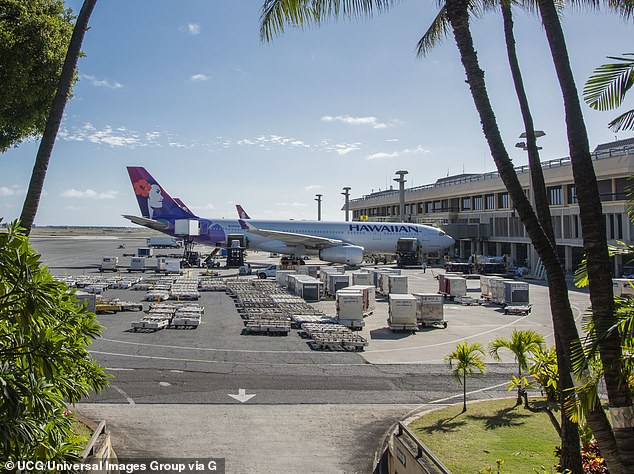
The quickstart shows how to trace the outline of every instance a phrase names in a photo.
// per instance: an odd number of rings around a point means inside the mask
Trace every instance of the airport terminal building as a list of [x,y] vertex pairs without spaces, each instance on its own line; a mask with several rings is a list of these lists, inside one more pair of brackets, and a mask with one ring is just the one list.
[[[471,255],[508,255],[517,266],[526,266],[535,274],[539,274],[541,265],[498,173],[492,172],[480,174],[462,174],[439,179],[434,183],[405,189],[405,221],[439,226],[456,240],[455,248],[450,252],[456,258],[466,259]],[[592,154],[593,161],[603,208],[608,244],[616,244],[618,240],[634,245],[634,226],[628,216],[628,192],[630,177],[634,175],[634,138],[599,145]],[[556,240],[561,260],[567,272],[573,272],[582,259],[582,237],[577,200],[570,158],[560,158],[542,163]],[[353,220],[399,221],[399,190],[389,189],[350,200],[349,207]],[[634,268],[619,256],[614,259],[615,276],[634,273]],[[515,168],[526,194],[530,196],[528,165]]]

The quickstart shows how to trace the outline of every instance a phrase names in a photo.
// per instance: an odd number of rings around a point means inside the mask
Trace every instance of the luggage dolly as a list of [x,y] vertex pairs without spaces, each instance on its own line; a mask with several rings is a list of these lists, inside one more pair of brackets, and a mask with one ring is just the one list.
[[509,314],[514,315],[521,315],[525,316],[531,313],[532,307],[531,303],[526,305],[509,305],[504,307],[504,314],[507,315]]

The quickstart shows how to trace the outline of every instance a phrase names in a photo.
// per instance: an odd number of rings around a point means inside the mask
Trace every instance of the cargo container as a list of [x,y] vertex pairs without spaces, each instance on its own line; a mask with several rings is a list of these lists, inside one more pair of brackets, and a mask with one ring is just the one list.
[[[506,279],[502,279],[500,280],[496,279],[490,281],[490,286],[491,292],[490,301],[497,304],[505,304],[506,299],[505,290],[505,283],[510,282],[514,282],[514,280]],[[517,283],[522,283],[521,281]]]
[[417,307],[417,300],[412,294],[389,294],[389,301],[388,322],[389,328],[393,331],[416,331],[418,328],[416,311]]
[[96,309],[96,295],[81,291],[76,291],[74,296],[77,301],[79,305],[86,305],[87,311],[95,313]]
[[404,294],[408,293],[408,280],[407,276],[403,275],[398,275],[388,274],[388,294]]
[[614,296],[619,297],[634,297],[634,279],[621,279],[612,279],[613,285],[613,290]]
[[480,285],[481,293],[483,298],[489,298],[492,296],[491,291],[492,280],[504,280],[504,278],[499,276],[487,275],[480,275]]
[[515,305],[525,305],[529,304],[529,285],[527,282],[517,281],[503,281],[504,289],[504,299],[503,304],[514,306]]
[[101,264],[99,270],[101,272],[108,271],[112,271],[116,272],[117,270],[118,261],[118,257],[103,256]]
[[370,284],[374,285],[377,289],[380,288],[381,282],[381,275],[388,274],[397,275],[401,275],[401,269],[383,268],[376,268],[374,269],[370,269],[369,271],[371,275],[371,282]]
[[147,238],[147,243],[148,247],[167,248],[176,248],[180,247],[180,241],[174,237],[166,236],[155,236]]
[[375,309],[376,305],[376,298],[375,296],[376,290],[373,286],[367,285],[354,285],[338,290],[337,294],[344,292],[347,292],[361,294],[363,297],[363,311],[364,315],[368,315],[373,313]]
[[466,296],[467,290],[467,282],[465,278],[453,276],[441,275],[443,277],[439,276],[439,293],[448,297],[452,299],[456,297],[461,297]]
[[146,248],[138,248],[137,252],[137,256],[140,257],[152,257],[153,255],[153,248],[149,247],[144,247]]
[[334,297],[337,291],[350,285],[350,279],[349,275],[347,275],[336,273],[330,273],[328,277],[326,284],[326,294]]
[[364,294],[360,291],[356,291],[340,290],[336,292],[336,303],[337,319],[340,324],[352,328],[360,328],[364,326],[363,316],[364,302]]
[[278,269],[275,274],[276,282],[279,285],[283,287],[287,287],[287,278],[289,275],[293,275],[297,273],[293,270],[282,270]]
[[421,327],[432,326],[436,326],[441,325],[446,328],[448,323],[444,319],[444,296],[438,294],[414,293],[413,295],[416,299],[416,312],[417,322]]
[[308,275],[291,274],[287,278],[287,287],[290,293],[300,297],[309,302],[315,302],[320,300],[323,296],[323,283],[319,280]]
[[360,271],[356,271],[351,273],[352,281],[352,285],[372,285],[371,278],[371,274],[367,272]]

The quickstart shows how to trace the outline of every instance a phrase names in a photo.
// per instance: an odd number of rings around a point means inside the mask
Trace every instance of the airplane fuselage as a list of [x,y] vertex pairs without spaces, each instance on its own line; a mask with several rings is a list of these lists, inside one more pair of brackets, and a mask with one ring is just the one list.
[[[454,240],[439,229],[428,225],[405,223],[370,222],[364,221],[346,222],[262,220],[251,219],[247,222],[255,227],[280,232],[313,236],[328,239],[340,240],[346,244],[362,247],[365,254],[384,254],[395,253],[398,240],[402,238],[413,238],[418,240],[424,252],[435,252],[453,245]],[[299,244],[292,244],[256,234],[243,227],[238,219],[214,219],[198,218],[200,225],[200,235],[193,238],[195,242],[220,247],[230,245],[231,236],[245,235],[247,247],[258,250],[291,254],[317,254],[318,250]],[[173,235],[173,224],[164,232]]]

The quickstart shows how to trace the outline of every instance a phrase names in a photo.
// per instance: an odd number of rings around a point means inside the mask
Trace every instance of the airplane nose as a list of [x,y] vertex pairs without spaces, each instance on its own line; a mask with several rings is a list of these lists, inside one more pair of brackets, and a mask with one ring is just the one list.
[[447,235],[446,238],[446,246],[449,247],[453,246],[455,243],[455,239],[450,236]]

